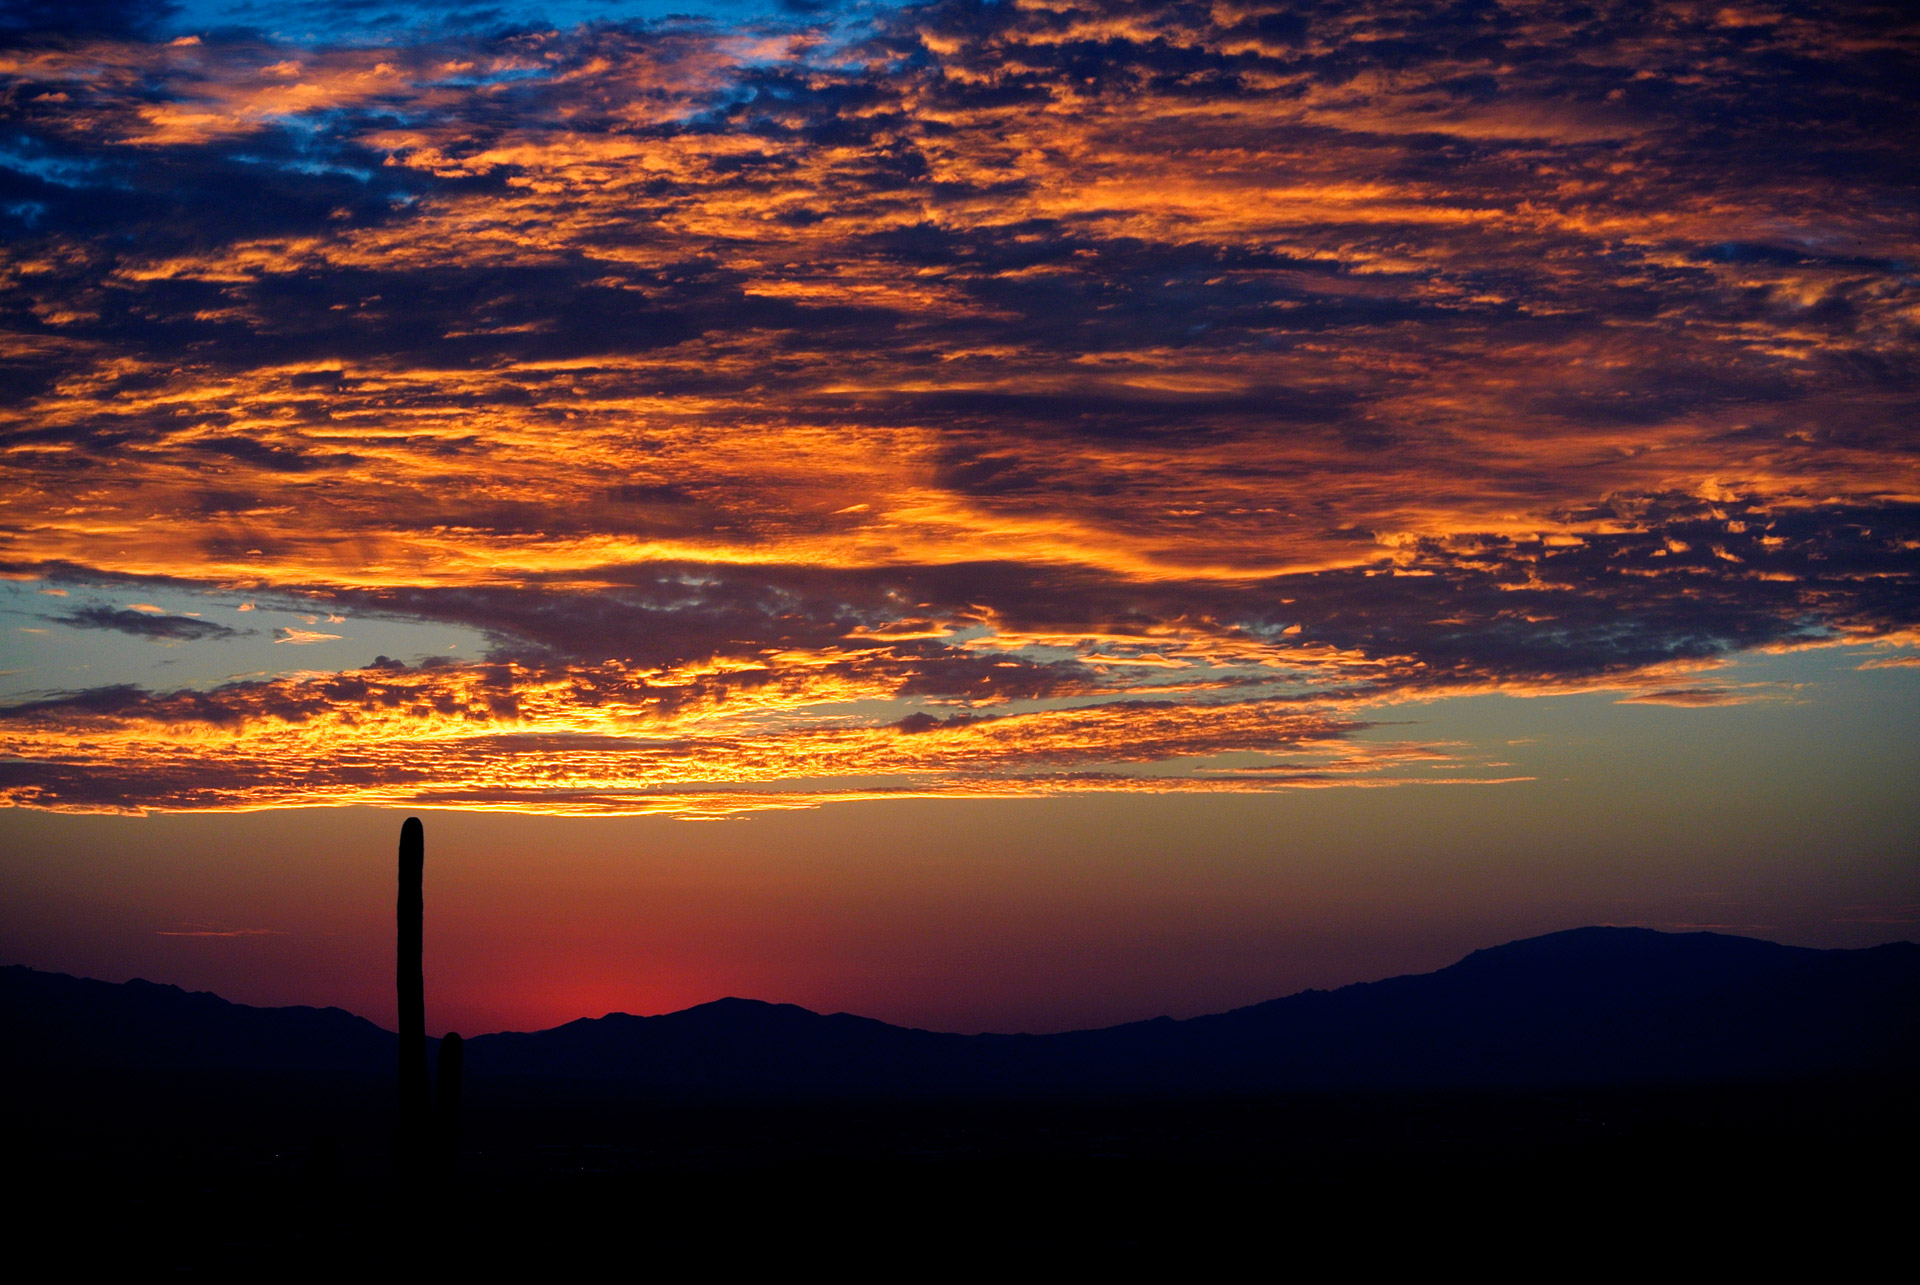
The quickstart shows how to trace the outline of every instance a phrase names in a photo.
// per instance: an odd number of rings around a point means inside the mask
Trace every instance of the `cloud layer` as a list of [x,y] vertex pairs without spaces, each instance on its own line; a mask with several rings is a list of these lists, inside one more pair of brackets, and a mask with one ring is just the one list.
[[[0,712],[7,797],[42,807],[226,807],[372,799],[577,810],[704,809],[892,791],[960,793],[1060,788],[1249,789],[1346,780],[1491,779],[1500,770],[1449,749],[1364,738],[1365,707],[1417,695],[1616,687],[1648,702],[1702,705],[1752,697],[1698,678],[1737,650],[1895,637],[1920,617],[1916,396],[1916,30],[1891,6],[1052,4],[909,6],[865,29],[653,23],[461,35],[385,48],[283,45],[240,31],[169,39],[121,22],[19,31],[0,55],[4,92],[0,561],[14,576],[219,587],[485,631],[486,662],[297,675],[206,692],[81,691]],[[153,635],[175,617],[65,622]]]

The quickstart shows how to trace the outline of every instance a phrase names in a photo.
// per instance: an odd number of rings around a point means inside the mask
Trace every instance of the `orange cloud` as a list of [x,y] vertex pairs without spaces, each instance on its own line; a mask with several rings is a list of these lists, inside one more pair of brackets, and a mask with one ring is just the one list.
[[[1901,39],[1842,16],[1728,24],[1678,10],[1631,24],[1519,5],[1466,38],[1449,17],[1368,4],[1308,15],[1139,3],[1106,12],[1045,4],[884,15],[852,45],[816,33],[607,26],[361,48],[79,37],[0,52],[21,151],[16,230],[0,263],[11,396],[0,407],[0,573],[298,599],[479,631],[496,665],[349,673],[192,693],[75,694],[6,713],[14,801],[39,806],[213,806],[434,797],[474,806],[712,809],[886,791],[1226,788],[1387,779],[1348,735],[1353,704],[1466,692],[1620,691],[1628,702],[1709,706],[1766,694],[1684,677],[1733,652],[1898,638],[1915,628],[1920,459],[1912,444],[1915,233],[1902,162],[1857,113],[1908,94],[1876,71]],[[1279,766],[1202,775],[1189,759],[1267,752]],[[74,776],[83,741],[113,758],[90,785]],[[287,644],[339,636],[284,628]]]

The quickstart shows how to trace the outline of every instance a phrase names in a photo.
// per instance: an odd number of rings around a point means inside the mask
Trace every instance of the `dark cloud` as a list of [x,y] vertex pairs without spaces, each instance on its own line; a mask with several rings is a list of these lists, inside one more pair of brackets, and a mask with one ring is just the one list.
[[180,10],[180,5],[161,0],[10,0],[0,11],[0,42],[69,37],[105,37],[136,38],[152,35]]
[[78,629],[113,631],[149,640],[184,641],[237,637],[253,631],[236,629],[193,617],[96,606],[80,608],[68,613],[43,617],[50,621]]

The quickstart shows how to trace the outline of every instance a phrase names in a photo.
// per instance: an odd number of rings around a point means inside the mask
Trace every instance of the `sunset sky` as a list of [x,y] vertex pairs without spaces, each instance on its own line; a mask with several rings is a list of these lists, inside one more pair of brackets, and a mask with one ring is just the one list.
[[1701,926],[1832,947],[1920,936],[1920,23],[1894,4],[1298,3],[455,2],[24,0],[0,17],[0,961],[178,983],[253,1002],[337,1004],[391,1022],[391,858],[402,816],[427,819],[429,1026],[477,1032],[745,994],[950,1029],[1047,1029],[1204,1010],[1445,963],[1476,946],[1587,922]]

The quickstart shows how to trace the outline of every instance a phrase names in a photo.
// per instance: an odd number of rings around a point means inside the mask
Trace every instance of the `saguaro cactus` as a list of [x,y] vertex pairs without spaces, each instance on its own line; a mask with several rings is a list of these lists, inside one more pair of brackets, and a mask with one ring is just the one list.
[[423,965],[423,889],[424,847],[423,826],[418,818],[408,818],[403,825],[399,842],[396,975],[399,1013],[399,1079],[400,1145],[412,1159],[424,1149],[431,1127],[430,1090],[425,1029]]

